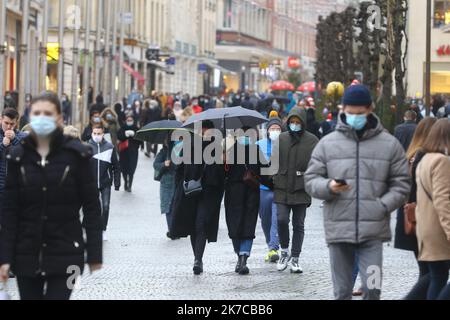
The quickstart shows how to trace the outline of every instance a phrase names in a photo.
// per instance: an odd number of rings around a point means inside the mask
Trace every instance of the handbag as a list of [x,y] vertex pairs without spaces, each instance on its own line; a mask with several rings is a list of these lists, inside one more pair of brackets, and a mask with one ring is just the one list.
[[243,181],[246,185],[257,190],[259,190],[261,184],[260,179],[260,177],[259,177],[250,170],[246,164],[246,170],[244,174]]
[[197,180],[184,181],[183,184],[184,193],[186,197],[190,198],[195,197],[201,194],[203,191],[202,181],[206,167],[206,165],[205,165],[202,172],[201,177]]
[[126,151],[129,147],[129,140],[125,140],[125,141],[120,142],[118,146],[119,152],[121,152]]
[[162,177],[164,174],[164,170],[156,170],[155,168],[154,173],[154,180],[158,182],[161,182],[162,178]]
[[405,234],[408,235],[415,235],[416,233],[416,227],[417,223],[416,216],[416,203],[407,203],[404,207],[404,224]]

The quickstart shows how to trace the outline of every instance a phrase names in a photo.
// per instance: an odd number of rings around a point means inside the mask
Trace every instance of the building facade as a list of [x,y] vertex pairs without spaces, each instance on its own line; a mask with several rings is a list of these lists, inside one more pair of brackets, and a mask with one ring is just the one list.
[[6,17],[5,42],[4,40],[5,51],[0,56],[3,61],[3,74],[0,75],[3,77],[3,85],[0,89],[1,93],[8,92],[18,93],[21,81],[20,76],[21,67],[26,70],[26,76],[24,80],[25,93],[36,94],[39,90],[39,56],[40,44],[39,25],[41,17],[40,1],[30,1],[28,18],[29,20],[29,25],[26,32],[27,36],[27,48],[28,52],[25,57],[25,65],[20,65],[20,49],[23,42],[22,35],[22,28],[23,8],[21,0],[6,0]]
[[342,11],[349,3],[345,0],[261,0],[255,1],[221,0],[218,5],[217,24],[218,28],[217,37],[216,57],[220,61],[220,65],[234,72],[234,75],[223,75],[224,87],[228,90],[243,90],[264,91],[268,90],[272,82],[281,78],[289,71],[288,62],[289,57],[300,59],[301,63],[301,71],[307,80],[314,78],[316,55],[316,26],[319,16],[326,16],[332,11]]
[[[450,95],[450,1],[444,0],[432,0],[432,6],[433,14],[431,44],[431,90],[432,94],[442,93],[443,94]],[[407,72],[408,96],[420,98],[424,96],[425,89],[426,53],[426,1],[410,1],[409,6],[408,31],[409,43],[409,50],[407,58]]]

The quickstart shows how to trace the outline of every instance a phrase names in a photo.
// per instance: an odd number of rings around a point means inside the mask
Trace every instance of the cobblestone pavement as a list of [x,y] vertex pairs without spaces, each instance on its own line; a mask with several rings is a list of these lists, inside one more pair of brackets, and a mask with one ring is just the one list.
[[[140,300],[144,299],[185,300],[200,299],[211,300],[234,299],[288,300],[297,299],[320,300],[333,298],[327,248],[325,244],[320,203],[316,202],[308,212],[304,250],[301,257],[301,263],[305,271],[304,275],[293,275],[288,272],[280,273],[276,271],[276,266],[264,263],[266,247],[261,227],[257,226],[257,237],[249,264],[252,273],[244,278],[234,273],[236,259],[229,239],[223,215],[221,220],[218,243],[207,245],[204,263],[205,267],[205,274],[196,278],[192,273],[193,256],[189,240],[170,241],[165,237],[166,229],[166,218],[159,213],[159,184],[153,181],[152,161],[141,155],[133,193],[114,192],[112,197],[110,227],[104,249],[105,268],[96,274],[83,276],[80,287],[74,292],[73,299],[118,300]],[[417,267],[412,254],[394,249],[388,243],[385,247],[383,291],[383,299],[401,299],[416,280]],[[14,299],[18,297],[14,279],[7,285]]]

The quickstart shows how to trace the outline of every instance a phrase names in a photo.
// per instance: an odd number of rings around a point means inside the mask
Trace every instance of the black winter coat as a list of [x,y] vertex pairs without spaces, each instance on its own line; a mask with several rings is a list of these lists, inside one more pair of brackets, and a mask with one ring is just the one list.
[[137,168],[139,154],[139,150],[141,142],[133,138],[135,137],[126,137],[126,131],[130,130],[136,133],[139,129],[136,125],[130,126],[124,125],[118,132],[118,140],[121,142],[128,140],[129,146],[127,149],[119,153],[120,163],[121,170],[123,174],[130,175],[134,175]]
[[[199,219],[204,222],[201,224],[205,226],[208,242],[217,242],[221,206],[224,192],[225,176],[224,166],[217,164],[210,165],[200,164],[182,164],[177,166],[175,182],[175,192],[171,208],[172,218],[171,235],[175,237],[185,237],[196,234],[196,225]],[[184,193],[183,185],[183,181],[198,180],[202,179],[203,192],[199,196],[192,198],[187,198]],[[203,151],[207,144],[203,143]]]
[[[418,245],[418,241],[416,235],[406,235],[404,225],[404,209],[400,208],[397,213],[397,222],[396,226],[394,247],[398,249],[406,250],[415,252],[417,255],[419,250]],[[426,153],[419,151],[416,155],[412,164],[411,165],[411,173],[412,177],[411,182],[411,190],[409,198],[408,203],[417,203],[417,189],[416,174],[416,170],[421,161],[424,157]]]
[[245,164],[239,164],[238,160],[233,161],[237,164],[228,165],[226,174],[227,180],[225,191],[225,202],[226,220],[230,239],[254,239],[257,222],[260,203],[260,187],[255,188],[244,183],[244,176],[247,170],[249,170],[261,178],[261,168],[263,165],[262,161],[265,157],[256,144],[253,149],[257,152],[257,163],[249,164],[249,154],[253,147],[246,146],[244,147],[234,144],[234,155],[238,155],[239,149],[245,150]]
[[[89,162],[92,155],[90,147],[82,144],[78,141],[64,136],[60,129],[53,136],[49,154],[45,162],[37,152],[35,143],[31,135],[23,140],[20,145],[10,150],[8,154],[8,172],[3,209],[3,224],[0,233],[0,264],[11,264],[13,272],[19,276],[33,277],[37,275],[67,275],[68,266],[78,266],[82,272],[85,262],[92,264],[102,263],[102,223],[99,196]],[[80,211],[83,207],[83,222],[80,221]],[[83,229],[86,233],[86,242],[83,237]]]

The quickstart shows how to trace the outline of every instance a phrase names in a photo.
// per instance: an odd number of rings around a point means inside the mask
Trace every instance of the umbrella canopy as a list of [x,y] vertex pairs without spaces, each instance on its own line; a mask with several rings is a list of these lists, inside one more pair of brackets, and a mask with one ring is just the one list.
[[[245,127],[255,127],[268,121],[266,118],[256,111],[247,109],[240,107],[231,107],[233,108],[210,109],[206,111],[199,114],[194,115],[190,117],[183,127],[188,128],[194,128],[195,124],[199,122],[206,121],[211,121],[216,129],[237,129]],[[225,122],[225,128],[223,127]]]
[[294,91],[295,89],[294,85],[286,81],[281,80],[273,83],[271,87],[271,90],[276,91]]
[[307,82],[303,84],[298,88],[298,91],[303,92],[315,92],[316,90],[316,82]]
[[162,121],[153,122],[147,125],[137,132],[135,139],[137,140],[149,142],[155,144],[164,144],[169,134],[174,131],[179,130],[187,130],[182,127],[182,123],[178,121],[170,120],[164,120]]

